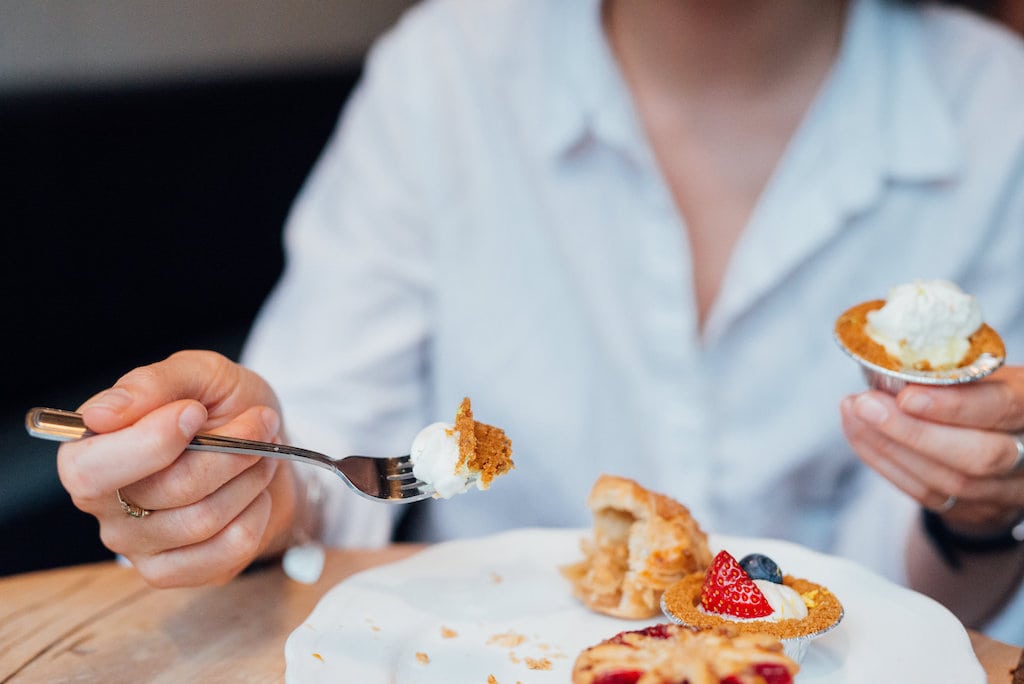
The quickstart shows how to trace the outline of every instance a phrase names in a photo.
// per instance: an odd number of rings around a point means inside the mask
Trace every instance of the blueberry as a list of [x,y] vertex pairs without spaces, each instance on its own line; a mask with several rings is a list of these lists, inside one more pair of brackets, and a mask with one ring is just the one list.
[[778,584],[782,584],[782,573],[779,567],[774,560],[762,554],[752,553],[742,558],[739,562],[740,565],[750,578],[755,580],[759,579],[766,580]]

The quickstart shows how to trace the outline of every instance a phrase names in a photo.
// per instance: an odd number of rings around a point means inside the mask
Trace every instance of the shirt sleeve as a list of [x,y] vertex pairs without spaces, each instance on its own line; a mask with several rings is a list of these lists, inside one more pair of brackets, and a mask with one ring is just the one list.
[[[422,210],[423,189],[417,142],[426,132],[418,128],[415,105],[407,99],[418,89],[403,87],[414,77],[405,43],[390,35],[378,43],[369,56],[362,81],[351,95],[335,132],[295,202],[285,228],[286,269],[257,318],[242,356],[243,363],[265,377],[278,395],[284,414],[285,432],[292,443],[337,457],[353,454],[389,456],[407,454],[413,437],[424,423],[431,266],[427,213]],[[333,546],[376,546],[388,543],[398,507],[362,499],[326,470],[301,475],[324,479],[322,541]]]
[[856,484],[858,492],[840,518],[837,531],[835,551],[837,555],[849,558],[875,570],[888,579],[901,585],[907,585],[907,576],[904,555],[892,550],[906,548],[911,526],[918,521],[918,507],[916,502],[901,492],[892,484],[873,471],[865,468],[859,472],[859,480]]

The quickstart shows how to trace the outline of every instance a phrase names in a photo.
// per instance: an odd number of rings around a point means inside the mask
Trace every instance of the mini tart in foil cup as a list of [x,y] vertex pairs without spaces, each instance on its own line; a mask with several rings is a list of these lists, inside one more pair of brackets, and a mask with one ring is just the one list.
[[661,606],[663,614],[674,623],[701,629],[707,629],[725,625],[729,625],[741,632],[767,634],[780,639],[785,654],[799,664],[803,660],[812,641],[838,626],[844,615],[842,604],[827,588],[807,580],[786,575],[783,579],[783,584],[793,589],[803,597],[808,605],[808,615],[801,619],[787,619],[773,622],[769,620],[734,620],[726,616],[715,615],[701,611],[701,591],[704,581],[704,573],[699,572],[690,574],[668,588],[662,595]]
[[881,308],[885,304],[885,300],[872,300],[854,306],[838,317],[834,329],[834,337],[839,347],[860,365],[865,380],[869,387],[896,394],[908,384],[937,385],[953,385],[973,382],[987,376],[1002,366],[1005,360],[1005,348],[1001,337],[985,323],[970,338],[971,348],[959,367],[939,370],[904,368],[899,361],[888,354],[884,347],[870,338],[865,331],[868,312]]

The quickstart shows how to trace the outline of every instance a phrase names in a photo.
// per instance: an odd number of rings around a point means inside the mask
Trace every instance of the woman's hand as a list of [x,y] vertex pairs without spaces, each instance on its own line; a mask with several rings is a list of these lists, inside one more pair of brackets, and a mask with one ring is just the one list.
[[[908,386],[895,397],[874,390],[844,399],[841,405],[843,428],[851,445],[863,461],[925,507],[941,515],[942,522],[952,533],[977,539],[1002,539],[1021,519],[1024,509],[1024,471],[1018,434],[1024,431],[1024,367],[1005,367],[988,378],[968,385],[944,387]],[[911,529],[905,552],[905,564],[909,586],[942,602],[966,625],[981,628],[1019,588],[1024,571],[1024,547],[1016,543],[981,552],[958,549],[954,560],[919,526]]]
[[985,536],[1004,531],[1020,520],[1024,507],[1024,469],[1018,434],[1024,433],[1024,367],[1005,367],[985,380],[967,385],[944,387],[909,385],[894,397],[876,390],[845,398],[841,405],[843,429],[852,447],[863,461],[925,507],[940,513],[949,526],[964,533]]
[[[86,424],[97,435],[61,445],[57,455],[60,479],[78,508],[98,518],[102,543],[131,561],[147,582],[157,587],[188,586],[227,582],[261,554],[281,550],[287,542],[300,493],[290,465],[276,459],[185,450],[192,437],[200,431],[264,441],[282,441],[278,402],[270,387],[259,376],[213,352],[189,351],[178,353],[161,362],[130,371],[111,388],[92,397],[80,409]],[[150,512],[139,518],[129,515],[118,500]]]

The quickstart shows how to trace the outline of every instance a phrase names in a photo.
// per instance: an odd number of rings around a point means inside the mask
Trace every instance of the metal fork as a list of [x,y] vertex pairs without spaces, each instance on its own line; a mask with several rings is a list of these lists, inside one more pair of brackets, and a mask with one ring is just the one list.
[[[297,447],[209,434],[197,434],[188,446],[190,450],[230,453],[286,459],[315,465],[335,473],[354,491],[368,499],[390,503],[410,503],[432,497],[434,492],[430,486],[416,478],[412,471],[410,456],[384,457],[350,456],[334,459],[322,453]],[[85,425],[80,414],[64,410],[36,407],[26,413],[26,429],[31,436],[56,441],[73,441],[95,435]]]

